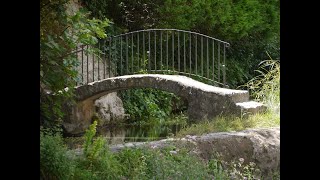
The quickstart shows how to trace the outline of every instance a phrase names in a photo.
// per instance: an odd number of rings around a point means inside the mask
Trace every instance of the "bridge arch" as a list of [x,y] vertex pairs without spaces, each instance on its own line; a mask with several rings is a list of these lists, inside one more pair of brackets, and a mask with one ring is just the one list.
[[89,83],[85,85],[77,86],[75,89],[75,99],[77,104],[71,108],[69,116],[64,122],[65,129],[70,132],[77,133],[85,130],[90,125],[92,117],[94,113],[94,101],[100,97],[112,92],[120,90],[124,90],[134,88],[152,88],[171,92],[181,97],[185,98],[188,102],[188,108],[187,113],[190,121],[197,121],[214,118],[216,116],[222,114],[239,113],[240,109],[235,103],[249,101],[249,95],[247,91],[222,88],[208,85],[184,76],[176,75],[144,74],[138,74],[136,75],[128,75],[115,77]]

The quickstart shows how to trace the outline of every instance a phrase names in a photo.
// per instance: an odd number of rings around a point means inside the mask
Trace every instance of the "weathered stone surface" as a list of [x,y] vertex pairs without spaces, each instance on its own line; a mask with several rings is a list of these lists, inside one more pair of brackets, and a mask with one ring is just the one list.
[[111,92],[124,89],[150,87],[174,93],[187,99],[189,104],[188,113],[191,119],[195,119],[197,120],[205,118],[210,118],[222,112],[228,112],[237,109],[235,103],[247,101],[249,100],[249,95],[247,91],[226,89],[212,86],[205,84],[184,76],[172,75],[162,75],[151,74],[147,75],[130,75],[111,78],[87,84],[76,88],[76,94],[79,101],[90,98],[94,99]]
[[244,158],[244,163],[255,162],[262,171],[263,174],[270,177],[272,172],[279,171],[280,169],[280,128],[271,128],[267,129],[255,129],[247,130],[239,132],[227,133],[226,132],[220,133],[213,133],[202,136],[197,140],[198,147],[201,153],[201,156],[206,159],[210,158],[213,152],[217,152],[221,153],[223,159],[227,161]]
[[102,126],[108,123],[116,123],[116,122],[124,120],[125,116],[125,114],[122,101],[117,95],[116,92],[113,92],[96,100],[95,103],[96,114],[98,117],[100,122],[97,123],[99,124],[97,125]]
[[[75,88],[76,100],[79,103],[83,101],[87,102],[92,102],[105,95],[115,91],[134,88],[153,88],[171,92],[182,97],[188,101],[188,109],[187,113],[191,121],[197,121],[214,118],[218,115],[225,114],[232,114],[241,115],[241,107],[236,105],[236,103],[249,101],[249,95],[248,91],[240,90],[235,90],[217,87],[205,84],[187,77],[178,75],[141,74],[138,75],[128,75],[115,77],[93,82],[85,85],[79,86]],[[76,120],[72,120],[72,122],[81,122],[85,121],[88,122],[87,116],[80,117],[82,116],[70,116],[73,118],[81,118]],[[79,108],[77,109],[86,111],[87,110]],[[90,123],[86,123],[88,128]],[[83,112],[84,114],[88,114],[88,112]],[[79,126],[79,128],[83,128],[84,126]],[[91,112],[91,108],[87,111]],[[78,111],[79,115],[82,112]],[[81,131],[80,129],[76,131]]]
[[177,145],[191,147],[193,151],[205,160],[209,160],[215,153],[219,153],[223,161],[229,162],[243,158],[245,163],[253,162],[257,164],[266,179],[271,179],[272,173],[275,172],[279,172],[280,168],[280,127],[274,128],[251,129],[238,132],[228,132],[212,133],[201,136],[191,136],[187,135],[185,138],[177,139],[173,139],[173,138],[150,142],[142,142],[114,145],[110,147],[112,151],[116,152],[121,150],[124,148],[142,147],[157,148],[163,148],[173,143]]
[[235,104],[239,107],[240,107],[241,111],[241,113],[246,114],[246,115],[251,114],[260,113],[266,111],[266,106],[261,103],[253,101],[249,101],[247,102],[240,102]]
[[81,101],[76,104],[76,105],[67,107],[64,109],[66,112],[66,116],[62,124],[65,132],[67,134],[71,134],[75,135],[84,133],[87,128],[89,127],[92,122],[92,118],[95,113],[94,102],[92,99],[86,99],[88,100]]

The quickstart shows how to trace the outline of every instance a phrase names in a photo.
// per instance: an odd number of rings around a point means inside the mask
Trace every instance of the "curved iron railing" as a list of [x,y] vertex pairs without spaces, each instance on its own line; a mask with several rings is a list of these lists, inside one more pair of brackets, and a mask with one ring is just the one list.
[[100,49],[100,53],[97,54],[90,51],[91,47],[87,46],[82,46],[76,51],[80,66],[78,66],[79,78],[79,84],[85,84],[110,77],[141,73],[177,74],[179,74],[187,76],[211,84],[219,86],[226,86],[226,68],[225,64],[226,58],[226,48],[229,47],[229,43],[198,33],[189,31],[174,29],[148,29],[130,32],[123,34],[109,37],[99,41],[96,48]]

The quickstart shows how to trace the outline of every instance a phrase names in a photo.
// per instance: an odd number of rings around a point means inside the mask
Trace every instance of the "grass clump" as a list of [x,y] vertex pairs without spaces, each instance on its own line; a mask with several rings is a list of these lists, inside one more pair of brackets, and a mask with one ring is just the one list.
[[238,131],[243,130],[249,128],[265,128],[279,126],[280,124],[280,61],[276,60],[272,60],[270,56],[270,60],[265,60],[260,63],[260,69],[256,71],[260,74],[241,87],[246,87],[257,102],[258,101],[264,103],[267,107],[267,111],[264,113],[253,114],[246,116],[241,117],[231,116],[219,116],[214,119],[205,121],[198,124],[194,124],[183,129],[179,131],[175,136],[180,137],[187,135],[201,135],[206,133],[217,132],[234,131]]
[[271,60],[266,60],[261,62],[259,65],[259,70],[255,70],[260,74],[249,81],[249,82],[244,85],[243,86],[248,88],[251,94],[254,98],[256,100],[264,103],[268,108],[268,110],[275,114],[279,114],[280,110],[280,60],[273,60],[269,55],[270,59]]
[[250,115],[249,116],[244,118],[240,117],[232,116],[219,116],[214,119],[215,120],[210,121],[206,121],[196,124],[194,124],[188,127],[182,129],[175,135],[178,137],[182,137],[186,135],[200,135],[208,133],[218,132],[222,132],[239,131],[249,128],[265,128],[279,126],[280,124],[280,116],[276,115],[271,112],[267,112],[265,113],[261,113]]

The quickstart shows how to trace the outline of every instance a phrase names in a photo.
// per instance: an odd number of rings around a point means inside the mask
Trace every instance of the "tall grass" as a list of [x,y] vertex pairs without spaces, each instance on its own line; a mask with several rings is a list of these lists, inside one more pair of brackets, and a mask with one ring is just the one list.
[[247,83],[243,86],[247,87],[251,94],[256,100],[264,103],[272,113],[279,114],[280,110],[280,60],[274,60],[270,57],[268,53],[267,53],[270,59],[271,60],[267,60],[263,61],[259,64],[259,69],[255,71],[259,74]]
[[194,124],[179,131],[175,136],[180,137],[187,135],[200,135],[206,133],[216,132],[231,131],[236,131],[243,130],[249,128],[263,128],[279,126],[280,124],[280,60],[274,60],[269,56],[271,60],[266,60],[262,61],[259,65],[259,69],[255,71],[259,74],[258,75],[239,88],[247,88],[251,95],[256,101],[261,102],[266,105],[268,110],[265,113],[249,115],[248,117],[224,116],[217,116],[214,120],[206,121],[198,124]]

